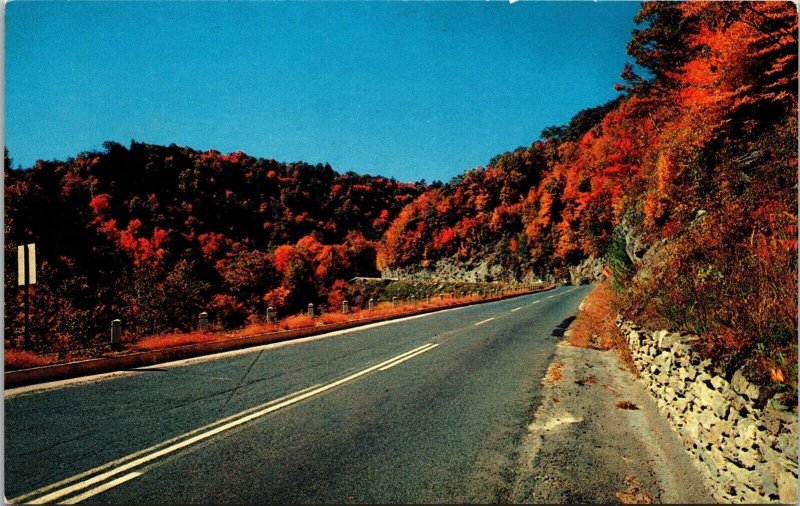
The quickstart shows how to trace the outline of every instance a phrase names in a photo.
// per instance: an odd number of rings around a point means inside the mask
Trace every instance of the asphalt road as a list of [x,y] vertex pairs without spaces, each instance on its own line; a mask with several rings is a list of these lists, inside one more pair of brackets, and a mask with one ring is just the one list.
[[399,502],[494,502],[508,500],[516,479],[515,455],[539,402],[540,382],[553,356],[564,320],[573,316],[590,287],[560,287],[553,291],[430,314],[307,342],[222,355],[218,358],[154,366],[122,375],[43,390],[5,393],[5,497],[14,502],[168,503]]

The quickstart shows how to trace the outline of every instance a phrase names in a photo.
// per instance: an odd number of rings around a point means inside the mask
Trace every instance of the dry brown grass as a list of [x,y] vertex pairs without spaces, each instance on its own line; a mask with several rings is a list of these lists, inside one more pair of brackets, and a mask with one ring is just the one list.
[[616,311],[612,304],[613,298],[613,292],[608,283],[604,282],[600,284],[586,297],[575,319],[570,326],[570,331],[567,336],[568,341],[572,346],[602,349],[606,350],[612,348],[614,342],[612,333],[616,330],[615,320]]
[[150,336],[130,344],[129,349],[140,351],[149,351],[205,342],[219,340],[224,337],[216,334],[197,332],[189,333],[169,333]]
[[639,376],[627,343],[615,323],[617,312],[615,304],[615,297],[609,281],[603,281],[585,299],[576,317],[565,336],[572,346],[606,350],[615,348],[624,364],[633,374]]
[[232,337],[243,337],[267,333],[276,332],[281,329],[277,323],[258,323],[246,327],[226,334]]
[[312,327],[322,323],[318,320],[305,314],[300,314],[298,315],[290,316],[280,321],[278,325],[283,329],[289,330]]
[[14,349],[4,348],[4,361],[6,370],[12,370],[36,367],[48,365],[54,362],[54,358],[41,356],[31,352]]
[[550,364],[546,373],[543,383],[547,385],[551,385],[561,380],[562,378],[562,374],[563,362],[557,361]]
[[275,323],[260,323],[249,325],[242,329],[220,333],[202,333],[198,332],[180,333],[170,333],[150,336],[130,344],[129,348],[138,351],[147,351],[197,343],[250,336],[275,332],[282,330],[291,330],[358,320],[369,318],[400,315],[421,309],[440,307],[444,308],[469,301],[475,301],[476,297],[446,297],[442,299],[436,296],[429,304],[425,299],[414,303],[399,303],[393,308],[391,302],[380,302],[372,310],[366,309],[352,311],[348,314],[338,313],[325,313],[316,318],[309,317],[306,313],[299,314],[287,317]]
[[344,322],[352,320],[351,319],[350,315],[346,314],[338,313],[325,313],[319,317],[323,324],[331,324]]
[[638,410],[639,408],[637,405],[629,401],[618,401],[615,405],[617,409],[634,410]]
[[626,489],[616,494],[617,499],[619,500],[621,504],[652,504],[653,500],[646,491],[642,489],[635,476],[629,475],[625,477],[624,482],[626,486]]

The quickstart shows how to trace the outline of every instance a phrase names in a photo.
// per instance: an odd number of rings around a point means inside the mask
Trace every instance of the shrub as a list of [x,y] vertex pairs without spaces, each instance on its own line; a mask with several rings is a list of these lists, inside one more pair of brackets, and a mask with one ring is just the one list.
[[6,370],[13,370],[44,366],[53,363],[54,359],[41,356],[35,353],[16,349],[12,349],[6,348],[4,351],[4,362]]
[[305,314],[300,314],[292,316],[286,318],[279,323],[279,326],[284,329],[290,330],[311,327],[318,325],[319,321]]
[[223,337],[217,334],[195,332],[188,333],[171,333],[149,336],[131,344],[131,348],[138,351],[149,351],[205,342],[219,340]]
[[344,314],[340,313],[324,313],[319,319],[325,324],[339,323],[347,321],[350,319],[349,315]]

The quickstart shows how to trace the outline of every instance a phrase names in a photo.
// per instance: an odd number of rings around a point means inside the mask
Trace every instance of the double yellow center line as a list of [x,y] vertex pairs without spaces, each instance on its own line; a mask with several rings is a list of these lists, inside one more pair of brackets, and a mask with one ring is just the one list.
[[142,475],[145,471],[142,467],[185,448],[294,404],[323,393],[374,371],[384,371],[416,356],[436,348],[438,344],[427,343],[343,378],[327,384],[318,384],[233,415],[195,430],[114,461],[12,499],[10,503],[44,504],[58,501],[64,504],[74,504],[99,494]]

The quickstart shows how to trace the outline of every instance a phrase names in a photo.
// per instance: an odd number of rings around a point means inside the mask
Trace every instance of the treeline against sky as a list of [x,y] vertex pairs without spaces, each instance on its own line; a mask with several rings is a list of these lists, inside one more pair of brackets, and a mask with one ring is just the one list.
[[111,318],[122,318],[128,330],[139,335],[192,327],[198,311],[207,310],[220,325],[231,328],[262,317],[270,304],[284,314],[300,311],[308,302],[333,307],[349,294],[346,280],[358,275],[375,276],[381,268],[426,268],[442,260],[466,264],[485,259],[503,266],[506,278],[565,276],[567,269],[589,258],[601,259],[611,270],[623,309],[638,320],[703,334],[708,352],[732,368],[744,363],[779,378],[797,376],[797,13],[794,4],[773,2],[643,3],[628,50],[638,65],[624,68],[617,100],[577,114],[568,125],[548,128],[532,146],[494,157],[485,168],[472,169],[445,185],[404,184],[385,178],[335,173],[328,165],[286,164],[247,156],[132,143],[129,148],[109,142],[103,152],[85,153],[64,162],[42,162],[26,170],[13,170],[5,157],[6,341],[18,345],[22,319],[21,292],[16,286],[16,245],[36,241],[41,260],[39,282],[33,291],[35,348],[52,349],[61,341],[89,344],[104,339]]
[[199,311],[208,311],[219,325],[231,328],[262,317],[270,305],[283,315],[297,311],[310,302],[319,305],[341,302],[348,278],[377,275],[374,246],[400,209],[421,193],[425,186],[397,182],[387,178],[335,173],[329,165],[285,164],[235,153],[201,152],[175,146],[163,147],[133,142],[129,148],[106,142],[105,152],[85,153],[64,162],[40,162],[28,170],[9,170],[10,161],[6,155],[5,185],[6,341],[18,345],[22,330],[23,312],[22,291],[16,287],[16,246],[35,241],[39,257],[38,284],[32,288],[31,333],[34,348],[43,350],[105,341],[111,319],[122,318],[128,332],[138,335],[193,328]]
[[746,363],[761,371],[771,370],[776,378],[797,376],[796,338],[797,334],[797,16],[795,4],[774,2],[647,2],[637,15],[638,29],[627,47],[640,69],[638,75],[633,66],[625,67],[618,100],[580,113],[566,126],[545,129],[539,142],[493,159],[486,168],[472,170],[441,188],[429,190],[402,211],[387,232],[378,257],[380,267],[429,266],[444,258],[462,259],[491,258],[511,275],[565,276],[567,268],[588,257],[601,258],[610,267],[625,310],[638,320],[703,334],[708,351],[732,369]]

